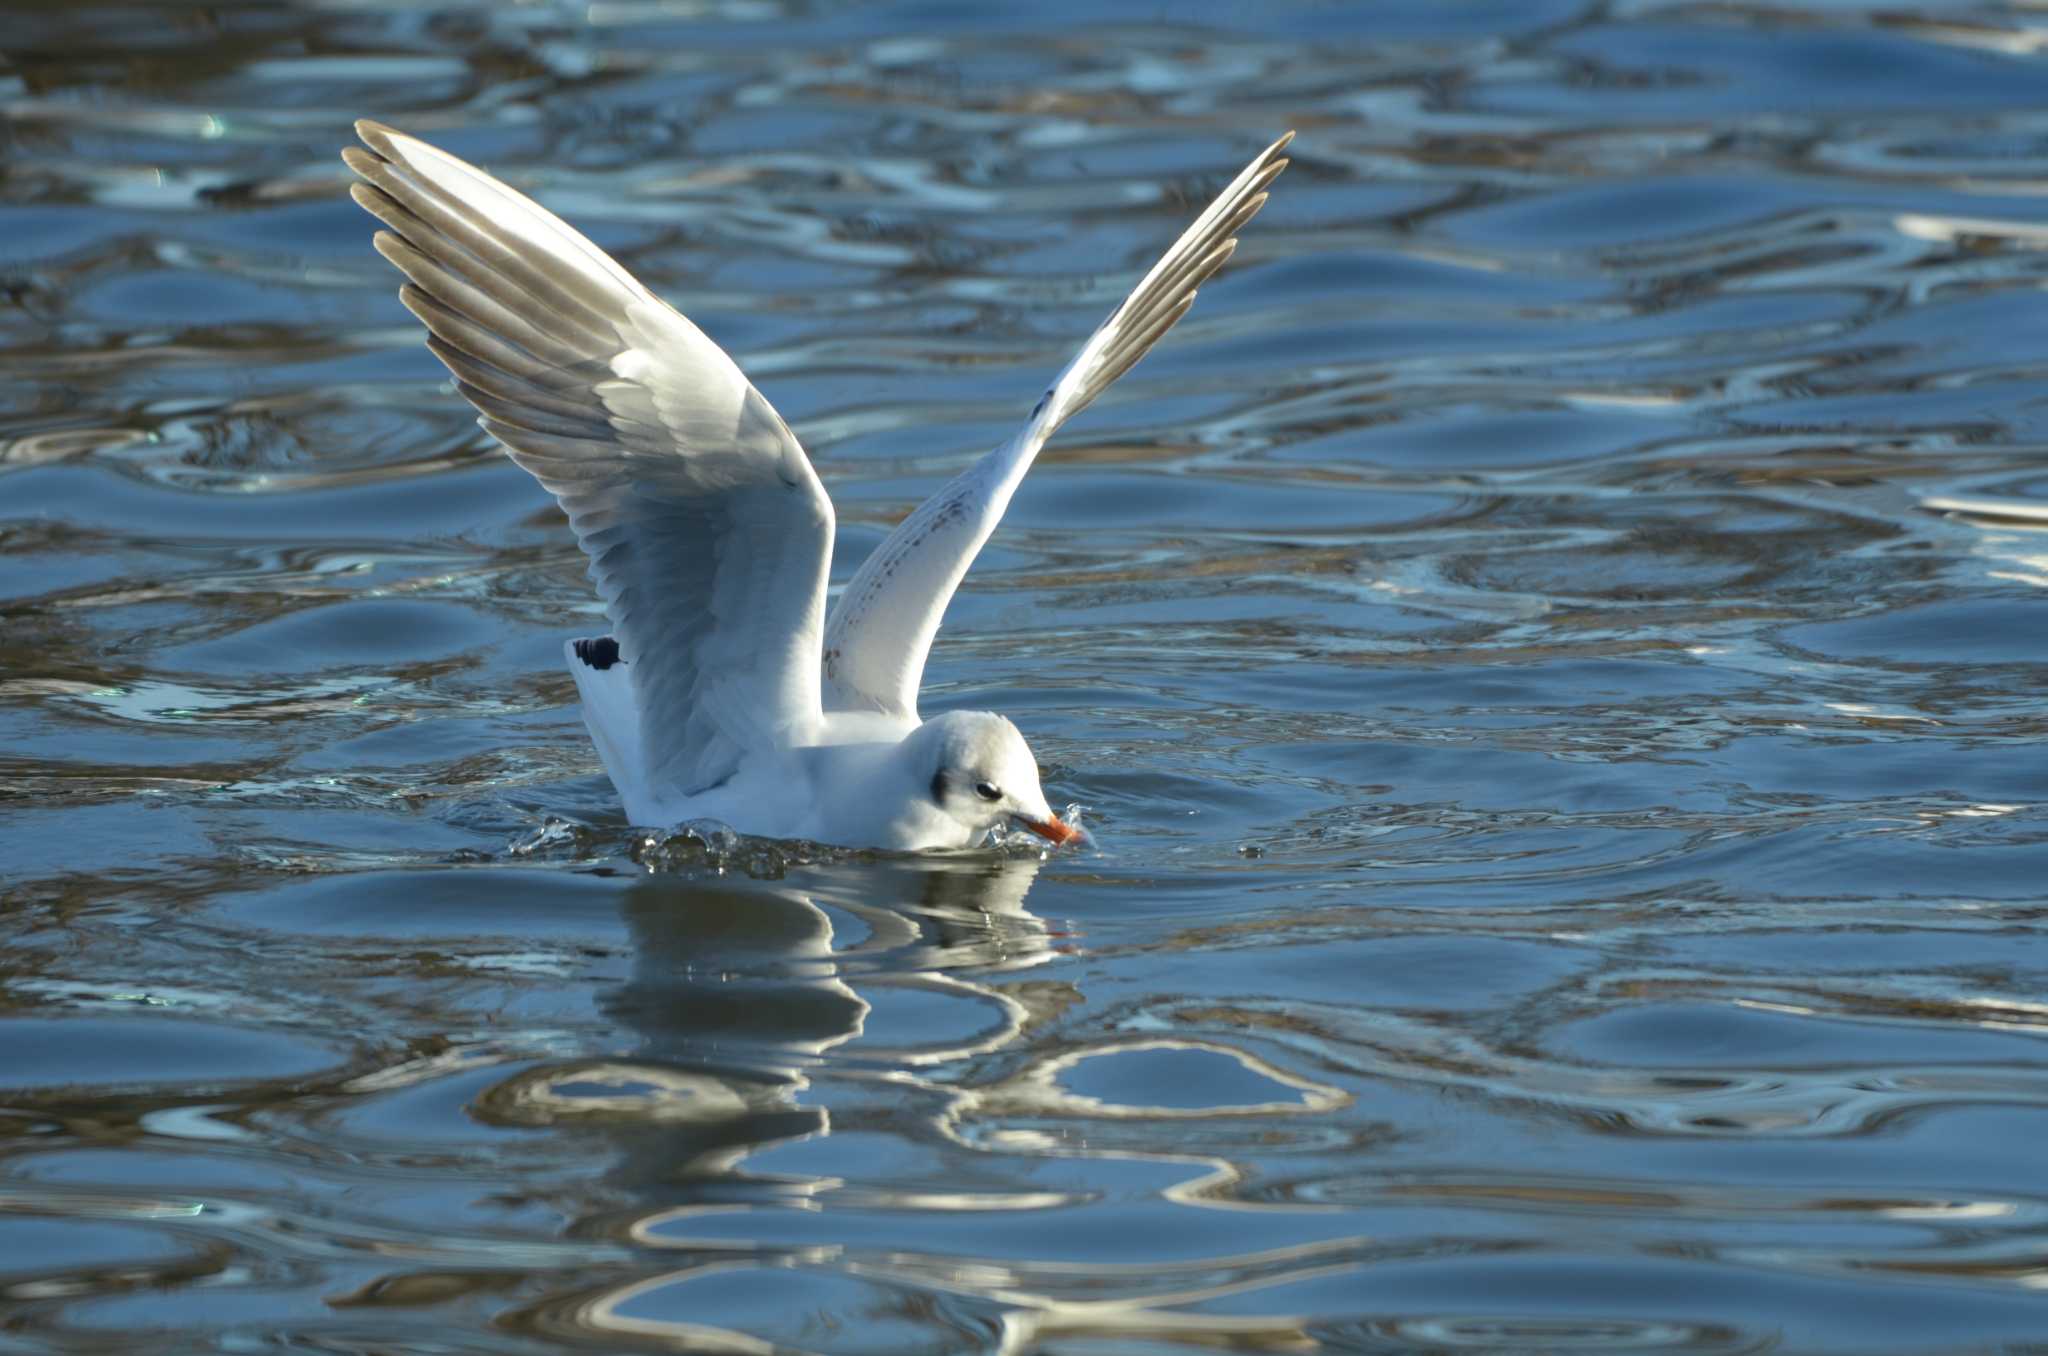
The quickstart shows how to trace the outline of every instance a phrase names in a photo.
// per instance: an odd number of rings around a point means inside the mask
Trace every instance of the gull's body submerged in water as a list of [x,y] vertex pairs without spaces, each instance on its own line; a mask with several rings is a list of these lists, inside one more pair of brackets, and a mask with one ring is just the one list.
[[584,236],[486,173],[396,130],[363,121],[357,129],[368,149],[346,150],[356,200],[392,229],[376,234],[376,248],[408,277],[400,295],[492,435],[559,500],[586,555],[612,631],[564,645],[594,743],[633,823],[659,827],[710,817],[754,835],[898,849],[969,847],[1006,820],[1059,844],[1079,834],[1048,807],[1033,756],[1014,724],[995,714],[957,711],[921,721],[916,706],[923,666],[946,605],[1045,440],[1140,358],[1186,312],[1282,169],[1288,134],[1254,160],[1195,221],[1045,392],[1022,430],[927,500],[874,550],[827,616],[826,597],[835,515],[820,481],[789,428],[722,350]]

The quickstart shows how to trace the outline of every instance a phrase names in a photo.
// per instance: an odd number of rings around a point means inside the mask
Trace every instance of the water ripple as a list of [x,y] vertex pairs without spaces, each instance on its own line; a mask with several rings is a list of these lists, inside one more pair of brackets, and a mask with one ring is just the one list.
[[[2041,34],[2021,10],[1748,5],[1188,6],[1174,15],[804,8],[769,0],[613,0],[577,7],[378,4],[156,13],[80,4],[12,13],[5,69],[0,412],[0,1022],[0,1283],[12,1349],[958,1351],[1931,1351],[2038,1341],[2044,1070],[2043,540]],[[1290,175],[1185,326],[1047,450],[947,619],[926,706],[1004,709],[1029,732],[1053,795],[1087,804],[1094,849],[914,859],[625,825],[590,753],[558,647],[597,615],[561,516],[474,426],[418,344],[333,154],[363,114],[421,131],[563,211],[737,355],[808,445],[840,508],[839,579],[909,506],[1011,431],[1044,381],[1233,167],[1283,126],[1301,128]]]

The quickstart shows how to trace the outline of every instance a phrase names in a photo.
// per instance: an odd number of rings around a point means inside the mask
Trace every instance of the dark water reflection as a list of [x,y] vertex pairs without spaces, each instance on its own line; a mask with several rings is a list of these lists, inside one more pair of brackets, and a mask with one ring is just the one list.
[[[622,0],[592,5],[5,6],[0,78],[0,1074],[0,1349],[506,1352],[1991,1351],[2045,1342],[2048,848],[2044,259],[2045,31],[2033,6],[1439,4],[952,9]],[[737,354],[806,441],[841,510],[840,578],[910,503],[1011,429],[1042,380],[1222,179],[1280,128],[1301,127],[1296,167],[1183,329],[1048,452],[948,619],[930,703],[1014,713],[1101,845],[1062,859],[807,859],[634,835],[597,774],[557,649],[593,608],[561,517],[481,440],[420,345],[334,158],[358,115],[381,116],[485,162],[570,215]]]

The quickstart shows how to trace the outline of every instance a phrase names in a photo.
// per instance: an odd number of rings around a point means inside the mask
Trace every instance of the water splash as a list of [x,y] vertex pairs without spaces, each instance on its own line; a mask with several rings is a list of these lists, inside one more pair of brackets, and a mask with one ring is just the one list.
[[597,843],[596,835],[588,827],[551,814],[540,825],[513,839],[507,846],[506,852],[512,857],[548,860],[578,859],[588,856]]

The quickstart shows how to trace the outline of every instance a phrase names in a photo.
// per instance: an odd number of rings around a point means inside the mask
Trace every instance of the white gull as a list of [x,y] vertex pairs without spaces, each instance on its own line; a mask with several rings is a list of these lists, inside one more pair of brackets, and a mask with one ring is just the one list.
[[1292,132],[1255,158],[1172,246],[1046,390],[1021,431],[931,496],[877,547],[826,614],[835,511],[791,429],[715,343],[559,218],[483,171],[397,130],[363,120],[356,129],[368,149],[347,148],[354,200],[386,224],[374,244],[408,279],[399,292],[490,434],[561,503],[585,555],[612,630],[564,644],[593,742],[632,822],[653,827],[711,818],[753,835],[892,849],[965,848],[1010,820],[1059,845],[1080,835],[1048,807],[1033,755],[1013,723],[993,713],[954,711],[921,721],[916,704],[927,654],[948,602],[1046,439],[1142,357],[1190,307],[1198,290],[1234,252],[1236,233],[1264,203]]

